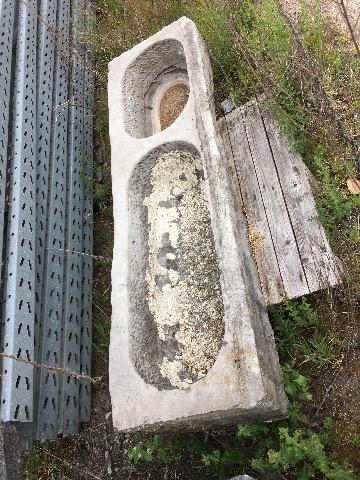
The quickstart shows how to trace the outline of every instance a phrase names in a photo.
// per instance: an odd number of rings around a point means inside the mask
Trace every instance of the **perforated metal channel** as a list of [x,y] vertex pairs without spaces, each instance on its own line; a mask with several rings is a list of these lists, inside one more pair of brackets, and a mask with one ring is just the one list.
[[[0,223],[4,216],[1,201],[5,204],[6,234],[4,260],[2,347],[5,353],[48,365],[65,367],[74,372],[90,373],[91,351],[92,203],[89,184],[92,180],[92,79],[84,64],[91,58],[77,39],[78,30],[84,30],[83,22],[89,20],[90,0],[33,0],[24,5],[14,0],[0,0],[0,42],[5,41],[7,48],[0,51],[1,114],[0,169]],[[66,436],[77,432],[78,422],[88,420],[90,413],[90,385],[81,383],[71,376],[54,374],[45,369],[34,371],[31,365],[7,359],[1,365],[3,379],[0,408],[0,419],[21,422],[22,441],[29,445],[32,438],[53,439],[60,433]],[[11,52],[16,52],[16,59],[11,59]],[[34,406],[35,423],[31,424]],[[13,31],[18,32],[12,44]]]
[[[60,234],[63,244],[57,246],[64,260],[51,256],[52,262],[57,259],[62,271],[61,284],[63,293],[62,324],[59,341],[58,330],[51,346],[51,352],[59,352],[61,366],[75,372],[82,372],[82,354],[86,359],[86,369],[90,374],[91,308],[86,307],[88,323],[83,327],[84,310],[81,305],[84,300],[91,302],[91,287],[91,279],[87,276],[92,274],[91,261],[92,244],[91,223],[87,222],[87,236],[84,232],[84,219],[91,207],[91,197],[84,203],[83,198],[85,169],[84,154],[85,149],[84,110],[84,84],[85,80],[84,63],[79,57],[84,58],[84,50],[77,39],[78,29],[83,30],[84,10],[84,2],[76,0],[72,4],[70,13],[67,6],[61,1],[61,12],[62,37],[64,42],[70,31],[72,47],[70,67],[70,82],[66,87],[67,102],[60,100],[56,104],[65,107],[63,112],[68,124],[66,135],[68,140],[62,154],[67,161],[61,178],[62,199],[66,199],[66,203],[62,203],[53,214],[61,213],[60,224],[62,228]],[[43,389],[39,397],[45,401],[39,403],[38,438],[50,438],[60,433],[66,436],[77,432],[79,421],[88,419],[90,412],[90,385],[85,386],[72,376],[52,376],[53,384],[50,388],[51,396]],[[83,238],[86,237],[86,247],[89,253],[86,266],[86,274],[82,275],[84,253]],[[90,148],[92,133],[92,126],[90,122],[86,131]],[[54,246],[54,240],[49,235],[47,248],[49,253]],[[50,190],[56,191],[59,183],[50,183]],[[50,375],[45,375],[44,383],[49,386]],[[57,176],[59,170],[57,168],[49,177],[53,178]],[[60,68],[64,62],[63,56],[58,56]],[[65,19],[71,18],[71,29]],[[64,69],[68,71],[69,67],[65,59]],[[53,413],[46,410],[51,404]],[[53,270],[50,278],[57,278]],[[64,195],[63,186],[66,186],[66,195]],[[55,194],[54,201],[59,198]],[[82,339],[87,343],[83,346]],[[89,162],[88,168],[93,168]],[[48,336],[52,334],[49,329]],[[85,207],[87,212],[82,212]],[[53,228],[49,227],[49,233]]]
[[[62,356],[62,363],[64,367],[74,372],[80,372],[81,294],[82,280],[82,234],[83,184],[82,180],[84,148],[83,111],[84,81],[84,70],[79,60],[79,55],[83,55],[83,50],[78,41],[77,32],[83,27],[80,12],[83,12],[83,0],[74,0],[72,4],[72,48],[70,84],[69,121],[69,140],[66,205],[65,253],[64,329],[63,334],[64,338]],[[63,408],[60,413],[59,432],[66,436],[77,432],[79,417],[79,380],[71,376],[61,376],[61,401]]]
[[[43,365],[60,366],[60,353],[63,287],[63,263],[65,208],[64,196],[65,192],[65,181],[67,146],[67,113],[68,63],[63,57],[53,50],[55,41],[53,36],[49,37],[43,29],[40,34],[40,41],[53,57],[54,68],[52,78],[52,85],[48,82],[52,92],[51,105],[51,111],[48,115],[50,149],[49,154],[47,189],[46,193],[47,203],[44,244],[44,251],[40,250],[44,262],[43,273],[43,286],[39,285],[39,318],[42,322],[39,327],[39,360]],[[56,438],[57,431],[59,376],[46,370],[39,369],[38,387],[39,397],[37,404],[37,439],[49,439]],[[58,4],[56,22],[53,18],[58,34],[58,41],[62,41],[62,35],[68,36],[69,22],[69,9],[66,0]],[[43,4],[43,14],[49,13],[49,5]],[[45,17],[46,21],[50,21],[49,17]],[[52,44],[47,44],[46,39]]]
[[[17,18],[18,19],[16,56],[14,70],[14,82],[10,121],[11,123],[8,197],[9,207],[5,254],[4,296],[2,324],[2,347],[5,354],[28,360],[34,359],[35,260],[35,201],[36,111],[36,50],[37,20],[23,4],[19,2]],[[23,363],[4,358],[2,366],[1,421],[31,421],[33,416],[33,366]],[[37,0],[28,0],[30,8],[37,9]]]
[[[38,106],[37,117],[37,145],[36,168],[36,294],[35,317],[35,354],[38,359],[41,352],[41,345],[40,336],[43,332],[42,325],[43,292],[46,233],[48,220],[48,199],[50,160],[52,140],[52,128],[54,120],[53,105],[54,66],[55,50],[55,39],[44,23],[39,23],[38,29],[37,70],[38,79],[37,92],[37,102]],[[41,0],[39,10],[40,18],[50,26],[56,26],[57,3],[50,0]]]
[[[92,249],[93,245],[93,206],[92,202],[93,164],[93,125],[94,91],[94,80],[91,68],[93,61],[91,52],[88,49],[85,53],[85,59],[86,65],[84,83],[84,165],[83,188],[84,199],[83,200],[83,246],[82,269],[82,294],[81,329],[80,371],[88,375],[91,375],[92,317],[92,289],[93,267]],[[80,421],[88,421],[90,417],[91,402],[90,387],[90,382],[81,382],[80,387]],[[91,5],[88,1],[85,6],[86,17],[85,18],[87,30],[93,30],[93,19],[91,15]]]
[[[62,303],[64,283],[65,204],[66,186],[67,146],[68,124],[67,111],[68,113],[69,63],[68,56],[56,49],[54,56],[54,68],[52,100],[52,115],[50,127],[51,135],[50,139],[51,147],[50,156],[47,213],[48,217],[44,259],[44,285],[42,293],[41,312],[42,323],[41,330],[41,345],[39,355],[40,363],[53,366],[61,366]],[[53,439],[57,437],[58,430],[60,375],[44,370],[40,370],[39,387],[39,400],[37,406],[37,439]],[[65,0],[58,1],[56,28],[58,42],[65,46],[69,35],[70,21],[70,9],[69,2]],[[55,42],[53,35],[50,41]]]
[[[6,180],[7,161],[8,151],[8,135],[9,113],[10,88],[12,55],[13,49],[13,43],[15,0],[0,0],[0,258],[2,258],[4,224],[5,204]],[[0,283],[1,281],[1,267],[0,265]]]
[[[51,140],[51,131],[53,123],[53,107],[52,103],[54,72],[55,38],[41,22],[38,27],[37,72],[38,79],[37,90],[37,145],[36,168],[36,286],[35,325],[35,357],[39,358],[41,345],[40,336],[42,332],[42,309],[43,303],[42,298],[44,275],[44,264],[46,233],[48,213],[48,195]],[[50,0],[41,0],[39,10],[39,15],[48,25],[56,26],[57,3]]]

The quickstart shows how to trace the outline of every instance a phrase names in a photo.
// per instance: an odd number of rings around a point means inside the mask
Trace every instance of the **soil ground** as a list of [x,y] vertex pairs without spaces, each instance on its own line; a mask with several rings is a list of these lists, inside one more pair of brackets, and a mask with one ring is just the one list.
[[176,84],[168,89],[161,100],[160,107],[160,118],[161,130],[163,130],[170,126],[176,119],[180,114],[184,108],[187,102],[189,94],[189,90],[187,86],[183,84]]
[[[343,15],[339,6],[341,0],[322,0],[321,4],[324,11],[335,20],[336,24],[340,27],[342,32],[347,35],[349,33],[347,25]],[[355,31],[358,36],[360,32],[360,0],[345,0],[344,3],[347,9],[350,21],[351,21]],[[301,8],[301,0],[283,0],[282,2],[288,13],[292,16],[296,16]],[[313,1],[315,4],[315,0],[310,0]]]

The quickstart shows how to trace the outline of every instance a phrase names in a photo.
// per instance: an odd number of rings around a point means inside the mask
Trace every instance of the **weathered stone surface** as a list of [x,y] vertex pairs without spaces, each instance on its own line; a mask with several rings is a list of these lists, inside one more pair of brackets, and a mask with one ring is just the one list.
[[20,460],[19,439],[15,427],[9,423],[0,423],[0,480],[20,480],[21,476],[20,471]]
[[[237,422],[241,418],[259,416],[269,419],[282,417],[286,410],[286,400],[281,384],[281,376],[272,333],[247,237],[234,170],[226,156],[215,119],[212,77],[209,59],[201,37],[192,21],[183,17],[111,62],[109,76],[109,98],[115,235],[112,274],[112,321],[109,370],[114,426],[121,430],[173,426],[199,427],[210,423],[227,424]],[[172,124],[163,130],[160,122],[162,99],[169,89],[180,83],[190,90],[185,108],[174,106],[179,115]]]
[[240,475],[242,476],[237,476],[232,478],[231,480],[255,480],[254,478],[247,475]]
[[232,98],[228,97],[228,98],[224,100],[221,104],[222,109],[225,115],[227,115],[233,111],[236,107],[236,106],[233,101]]

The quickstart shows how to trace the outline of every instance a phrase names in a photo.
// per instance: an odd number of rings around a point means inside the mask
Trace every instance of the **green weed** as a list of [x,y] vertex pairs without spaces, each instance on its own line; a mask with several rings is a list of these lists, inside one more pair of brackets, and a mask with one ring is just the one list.
[[38,470],[39,466],[43,463],[43,459],[36,453],[31,453],[26,457],[23,469],[25,476],[26,479],[32,479],[33,474]]
[[107,203],[111,200],[112,196],[112,191],[111,184],[107,183],[94,183],[94,191],[93,196],[94,202],[96,202],[101,206]]
[[276,343],[278,351],[282,358],[289,357],[293,357],[297,350],[299,339],[314,332],[316,328],[319,324],[320,320],[316,312],[310,304],[303,298],[299,301],[286,301],[279,305],[270,308],[269,313],[275,335]]
[[354,435],[350,440],[350,441],[352,445],[360,447],[360,433],[358,433]]
[[360,244],[360,230],[358,226],[356,225],[354,225],[348,230],[347,235],[347,242],[351,245],[356,245]]
[[[291,370],[295,361],[299,364],[309,364],[317,369],[319,369],[327,365],[335,365],[339,362],[341,349],[341,343],[337,336],[331,333],[324,333],[321,329],[321,324],[319,316],[312,306],[303,298],[299,301],[286,301],[279,305],[270,308],[269,312],[276,339],[277,348],[282,359],[292,359]],[[289,369],[286,363],[283,368],[286,373]]]
[[313,398],[309,390],[308,379],[290,364],[286,364],[282,367],[283,373],[284,387],[286,392],[291,400],[295,402],[300,402],[310,400]]
[[272,449],[267,452],[267,459],[263,459],[257,458],[252,461],[252,467],[257,471],[265,475],[272,471],[279,472],[293,476],[299,480],[308,480],[315,477],[316,474],[323,474],[323,478],[335,480],[355,480],[353,473],[349,469],[329,460],[324,449],[326,442],[326,437],[310,431],[297,429],[291,433],[287,427],[281,427],[278,429],[279,437],[279,446],[278,450]]
[[261,476],[261,480],[267,480],[267,475],[271,472],[281,473],[297,480],[308,480],[320,474],[323,479],[334,480],[356,480],[349,468],[332,461],[326,452],[326,446],[328,442],[328,432],[332,426],[332,419],[325,419],[321,428],[316,431],[303,427],[304,416],[300,409],[300,404],[311,399],[308,379],[291,365],[287,364],[283,368],[285,389],[291,402],[289,408],[289,419],[267,424],[258,420],[247,422],[239,425],[234,435],[235,440],[214,448],[216,438],[212,438],[208,443],[196,443],[196,448],[192,448],[178,439],[166,439],[156,436],[146,441],[141,441],[128,451],[128,458],[135,464],[142,461],[150,462],[159,461],[179,461],[190,452],[197,455],[200,461],[207,469],[217,473],[219,479],[225,479],[242,469]]
[[44,478],[51,478],[51,473],[58,467],[60,463],[57,458],[50,457],[46,457],[45,462],[40,450],[40,452],[36,450],[25,457],[22,469],[22,473],[24,480],[38,480],[39,476],[38,476],[40,471],[43,477]]
[[172,462],[177,460],[181,457],[180,450],[181,452],[180,445],[174,440],[169,442],[157,435],[146,442],[140,441],[128,451],[128,457],[135,465],[141,461],[151,462],[156,460],[165,461],[171,458]]
[[[341,175],[340,171],[334,172],[324,158],[324,152],[322,147],[318,146],[315,151],[313,157],[313,163],[315,167],[317,175],[320,180],[321,186],[321,192],[318,198],[317,206],[320,218],[330,237],[336,233],[338,223],[342,221],[349,216],[350,212],[355,208],[360,206],[360,197],[356,195],[352,196],[340,187],[340,182],[337,176]],[[343,178],[352,173],[351,171],[346,171],[341,174]]]
[[106,324],[103,323],[99,321],[97,321],[94,325],[95,329],[98,334],[99,338],[97,342],[97,346],[105,351],[107,351],[108,348],[110,343],[110,327]]
[[301,363],[310,363],[319,369],[329,365],[335,366],[340,362],[341,343],[338,337],[331,334],[317,333],[314,336],[307,340],[303,340],[298,346],[299,351],[303,359]]
[[183,456],[196,454],[197,455],[204,451],[204,443],[198,439],[196,435],[190,435],[185,439],[175,436],[169,438],[156,435],[146,440],[139,440],[127,451],[128,458],[132,463],[137,464],[140,462],[153,462],[157,461],[170,462],[178,462]]

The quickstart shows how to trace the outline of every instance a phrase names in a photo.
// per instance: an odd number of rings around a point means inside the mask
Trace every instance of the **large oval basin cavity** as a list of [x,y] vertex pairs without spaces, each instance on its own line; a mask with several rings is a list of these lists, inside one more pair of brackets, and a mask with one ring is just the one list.
[[138,164],[132,175],[129,188],[130,232],[129,298],[130,308],[130,355],[135,366],[144,381],[161,389],[190,389],[191,385],[205,377],[215,362],[223,343],[224,329],[224,313],[220,283],[220,274],[206,198],[202,165],[198,151],[189,144],[172,143],[154,150]]

